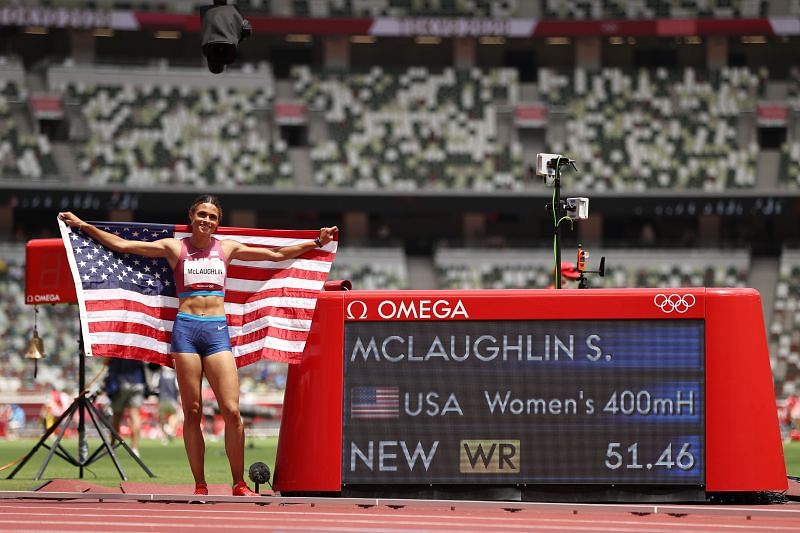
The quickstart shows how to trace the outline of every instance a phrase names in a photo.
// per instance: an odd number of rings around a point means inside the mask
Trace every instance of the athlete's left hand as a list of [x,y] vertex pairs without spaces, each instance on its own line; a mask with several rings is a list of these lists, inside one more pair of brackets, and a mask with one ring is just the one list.
[[338,232],[338,226],[333,226],[331,227],[322,227],[320,230],[319,239],[322,246],[326,245],[332,241]]

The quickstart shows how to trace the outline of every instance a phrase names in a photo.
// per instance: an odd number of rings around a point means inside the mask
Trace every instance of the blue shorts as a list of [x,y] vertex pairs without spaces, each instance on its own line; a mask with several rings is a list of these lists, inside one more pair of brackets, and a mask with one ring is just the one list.
[[224,351],[231,351],[231,345],[226,316],[197,316],[179,311],[173,325],[171,347],[171,353],[195,353],[201,356],[206,356]]

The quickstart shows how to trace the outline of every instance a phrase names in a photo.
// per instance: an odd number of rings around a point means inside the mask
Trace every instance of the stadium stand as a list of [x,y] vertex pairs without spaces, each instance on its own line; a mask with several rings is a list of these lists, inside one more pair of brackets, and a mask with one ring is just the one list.
[[717,72],[700,72],[690,68],[677,71],[662,69],[628,72],[614,68],[605,68],[595,73],[578,68],[570,75],[545,70],[538,83],[540,94],[547,104],[554,107],[563,106],[566,114],[566,139],[551,141],[546,151],[552,153],[568,153],[583,163],[580,174],[565,173],[565,184],[580,190],[642,190],[670,188],[716,191],[733,188],[751,188],[755,185],[758,145],[753,141],[734,151],[729,148],[740,143],[736,135],[740,112],[753,110],[766,80],[766,71],[754,72],[746,68],[724,68]]
[[312,109],[324,110],[330,138],[318,143],[311,151],[316,184],[328,187],[347,186],[365,190],[391,188],[404,190],[456,188],[482,190],[509,189],[517,187],[522,171],[521,148],[518,143],[501,143],[498,138],[497,103],[513,104],[518,98],[517,72],[512,69],[501,69],[484,72],[478,69],[460,70],[447,68],[440,72],[430,72],[425,68],[412,68],[400,73],[390,73],[378,66],[365,73],[312,73],[308,67],[296,67],[292,73],[294,91],[304,99]]
[[607,256],[605,278],[592,277],[592,286],[619,287],[746,287],[748,273],[750,266],[750,254],[748,250],[715,250],[693,249],[663,250],[648,250],[646,254],[634,249],[624,250],[594,250],[593,257]]
[[266,185],[285,188],[293,183],[286,142],[270,132],[267,115],[274,92],[269,75],[265,75],[262,87],[242,87],[235,78],[228,81],[229,86],[203,86],[196,83],[197,69],[182,70],[172,67],[172,78],[157,85],[151,82],[156,74],[163,80],[163,72],[144,71],[139,73],[122,74],[95,69],[96,80],[55,75],[51,77],[51,88],[63,92],[66,104],[78,108],[89,130],[88,140],[79,147],[78,162],[81,171],[92,184],[125,183],[131,186],[164,185],[217,186]]
[[[649,250],[645,256],[639,250],[610,249],[593,253],[594,257],[607,256],[605,277],[590,276],[590,285],[594,287],[618,288],[629,287],[745,287],[750,263],[749,251],[743,250],[724,251],[720,250]],[[441,289],[479,289],[546,288],[552,284],[552,256],[543,251],[515,250],[457,249],[439,248],[433,256]]]
[[800,185],[800,142],[787,142],[782,145],[781,150],[781,167],[780,174],[781,178],[788,187],[792,189],[797,189]]
[[372,290],[385,289],[392,290],[405,289],[409,287],[408,271],[405,254],[402,248],[398,247],[384,248],[371,248],[343,247],[337,253],[336,259],[327,279],[334,280],[342,279],[351,281],[353,290]]
[[489,289],[512,288],[543,288],[552,282],[552,257],[541,251],[514,250],[506,249],[493,250],[462,248],[440,248],[435,251],[434,262],[440,289]]
[[[8,76],[11,72],[2,65],[0,69],[0,177],[7,179],[44,179],[52,177],[58,173],[50,142],[46,136],[33,132],[27,124],[21,121],[25,119],[24,110],[27,101],[28,93],[22,81]],[[0,58],[1,64],[6,62],[5,58]],[[22,68],[17,65],[17,70]]]
[[777,394],[782,395],[797,394],[800,375],[800,303],[800,250],[788,248],[783,250],[780,263],[780,271],[776,294],[773,316],[769,330],[773,371],[778,387]]
[[[5,356],[4,369],[0,378],[0,392],[13,392],[21,388],[29,387],[33,384],[45,390],[63,390],[75,381],[78,364],[78,331],[79,327],[77,305],[39,305],[36,321],[39,335],[44,341],[46,357],[40,363],[36,382],[32,380],[33,364],[23,357],[32,334],[35,308],[24,304],[24,245],[3,244],[0,248],[0,352]],[[97,368],[93,364],[87,374]]]
[[[781,145],[781,152],[779,176],[779,180],[792,189],[797,189],[800,185],[800,130],[794,128],[796,133],[793,138],[791,133],[787,136],[787,140]],[[787,101],[790,110],[800,110],[800,68],[793,66],[790,70],[787,86]]]

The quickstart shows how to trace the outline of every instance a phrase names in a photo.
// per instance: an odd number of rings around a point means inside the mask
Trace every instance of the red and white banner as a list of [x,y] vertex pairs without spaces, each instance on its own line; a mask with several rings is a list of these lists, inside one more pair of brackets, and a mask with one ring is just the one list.
[[759,126],[766,126],[775,127],[786,126],[788,123],[790,113],[790,109],[787,104],[775,103],[760,103],[757,108],[757,121]]
[[63,98],[59,95],[47,95],[39,94],[33,95],[30,99],[30,105],[36,119],[61,119],[64,115]]
[[514,109],[514,119],[516,126],[524,128],[531,128],[544,127],[547,122],[548,115],[546,107],[541,105],[521,104]]
[[[535,37],[624,36],[653,36],[670,37],[692,35],[800,35],[800,17],[791,17],[711,19],[597,20],[569,20],[518,18],[421,17],[336,18],[280,17],[245,13],[246,18],[250,21],[254,32],[279,34],[302,33],[318,35],[369,35],[390,37],[437,36],[446,38],[496,36],[520,38]],[[6,6],[0,8],[0,26],[37,26],[80,29],[107,28],[118,30],[176,30],[188,32],[200,32],[200,15],[168,12],[142,12],[40,7]]]
[[88,29],[97,28],[110,28],[120,30],[136,30],[140,28],[136,13],[129,11],[115,11],[69,8],[53,8],[32,6],[28,7],[18,6],[5,6],[0,8],[0,26],[35,26],[57,28]]
[[307,121],[307,108],[305,104],[301,102],[279,101],[273,105],[273,112],[276,122],[280,125],[294,125],[305,124]]

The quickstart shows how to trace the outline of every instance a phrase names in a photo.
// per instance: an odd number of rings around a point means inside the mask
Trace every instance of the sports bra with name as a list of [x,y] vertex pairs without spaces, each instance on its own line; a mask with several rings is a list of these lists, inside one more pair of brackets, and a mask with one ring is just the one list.
[[194,247],[190,242],[190,238],[181,239],[181,251],[179,259],[174,270],[174,277],[178,298],[200,295],[224,296],[224,289],[227,270],[227,261],[219,239],[212,238],[212,245],[204,249]]

